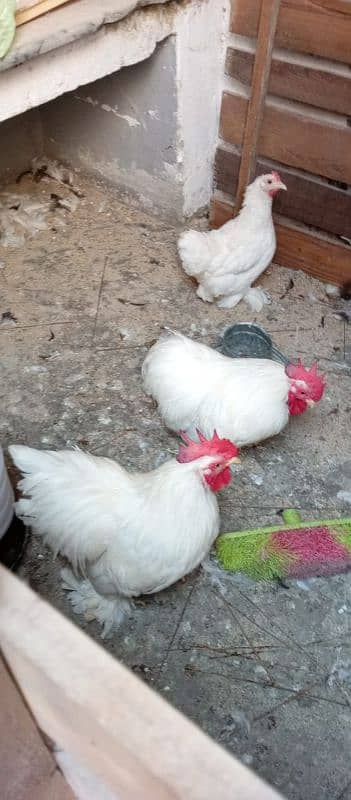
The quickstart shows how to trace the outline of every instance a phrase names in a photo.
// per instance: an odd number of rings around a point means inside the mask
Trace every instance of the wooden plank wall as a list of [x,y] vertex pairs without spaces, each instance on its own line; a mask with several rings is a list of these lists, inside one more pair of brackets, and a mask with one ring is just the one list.
[[[307,53],[346,63],[350,57],[351,25],[351,17],[350,0],[290,0],[282,0],[277,29],[276,42],[277,46],[303,53]],[[231,32],[237,33],[248,36],[255,37],[257,33],[260,9],[260,0],[232,0]]]
[[[320,259],[329,262],[324,272],[327,280],[339,282],[351,276],[351,249],[347,243],[351,234],[351,1],[342,0],[281,0],[275,43],[280,49],[274,51],[269,79],[268,92],[259,138],[256,175],[277,168],[288,186],[288,192],[279,194],[274,205],[275,212],[284,217],[280,230],[281,247],[276,254],[284,254],[291,266],[306,268],[323,278],[324,274],[319,264]],[[220,122],[220,138],[215,161],[215,192],[212,204],[211,221],[215,227],[231,216],[235,200],[250,89],[252,77],[261,0],[232,0],[231,33],[225,64],[226,89],[223,93]],[[285,226],[287,243],[296,248],[296,225],[314,227],[314,232],[302,227],[300,235],[313,237],[313,247],[309,249],[305,261],[283,244]],[[325,257],[328,241],[333,253],[333,264]],[[321,242],[319,255],[318,246],[319,237]]]

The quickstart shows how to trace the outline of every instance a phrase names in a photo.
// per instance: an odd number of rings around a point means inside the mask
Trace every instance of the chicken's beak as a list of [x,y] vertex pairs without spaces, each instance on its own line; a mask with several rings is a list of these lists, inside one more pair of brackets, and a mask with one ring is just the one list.
[[241,462],[240,458],[236,456],[230,459],[226,462],[226,466],[230,466],[232,464],[240,464]]
[[287,191],[287,187],[286,186],[282,181],[278,181],[275,185],[275,189],[278,190],[283,190]]
[[313,399],[309,399],[306,401],[307,403],[308,408],[313,408],[315,404],[315,401],[311,400]]

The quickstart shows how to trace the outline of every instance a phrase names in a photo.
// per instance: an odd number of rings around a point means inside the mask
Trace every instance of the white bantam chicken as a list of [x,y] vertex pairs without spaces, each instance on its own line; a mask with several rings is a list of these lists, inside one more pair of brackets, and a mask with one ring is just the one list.
[[161,338],[150,350],[143,364],[142,371],[145,391],[157,401],[159,411],[166,425],[173,430],[183,429],[193,436],[194,428],[198,428],[210,437],[214,429],[222,436],[228,437],[240,446],[255,444],[280,432],[288,422],[289,415],[298,415],[321,399],[324,389],[324,378],[317,374],[316,363],[308,371],[301,363],[285,366],[269,359],[233,358],[225,356],[205,345],[194,341],[178,333],[172,333]]
[[103,637],[120,623],[130,604],[128,598],[161,591],[192,571],[206,556],[219,532],[219,512],[215,493],[231,481],[230,464],[239,460],[237,446],[215,434],[209,441],[199,433],[200,442],[193,442],[185,434],[177,456],[149,473],[129,473],[117,463],[107,458],[93,456],[78,450],[40,451],[21,445],[10,446],[9,451],[14,463],[24,476],[18,485],[24,497],[16,503],[16,514],[50,546],[56,556],[60,552],[72,564],[74,575],[69,569],[63,570],[64,588],[70,590],[70,598],[75,612],[84,614],[87,620],[97,619],[103,627]]
[[254,311],[258,312],[268,300],[265,292],[258,287],[251,288],[252,284],[269,265],[276,249],[276,238],[272,215],[272,199],[279,190],[286,188],[278,173],[274,172],[260,176],[247,187],[242,209],[234,219],[230,220],[217,230],[202,232],[191,230],[184,232],[178,239],[178,250],[185,273],[197,279],[198,285],[197,294],[204,302],[215,302],[221,308],[231,308],[244,299]]

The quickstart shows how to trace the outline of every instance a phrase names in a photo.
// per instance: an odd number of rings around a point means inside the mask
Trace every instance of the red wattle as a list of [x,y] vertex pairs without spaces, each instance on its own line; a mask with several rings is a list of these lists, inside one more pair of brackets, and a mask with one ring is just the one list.
[[302,399],[298,399],[294,393],[290,391],[288,395],[288,407],[290,415],[298,415],[306,411],[307,407],[307,402]]
[[230,483],[232,475],[230,469],[227,467],[226,469],[222,470],[219,474],[215,475],[206,475],[205,479],[212,491],[216,492],[223,488]]

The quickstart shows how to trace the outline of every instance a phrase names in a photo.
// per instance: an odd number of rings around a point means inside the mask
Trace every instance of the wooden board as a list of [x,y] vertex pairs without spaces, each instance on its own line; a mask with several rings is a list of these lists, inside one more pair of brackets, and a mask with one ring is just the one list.
[[[274,262],[284,267],[299,269],[325,282],[329,282],[340,286],[351,280],[351,248],[327,237],[298,227],[289,222],[276,222],[277,246]],[[210,225],[214,228],[218,228],[233,216],[233,204],[214,198],[211,203]]]
[[261,7],[258,32],[258,37],[248,104],[242,145],[242,149],[235,206],[235,214],[240,211],[246,187],[250,183],[256,160],[256,156],[267,91],[269,78],[271,60],[279,9],[281,0],[265,0]]
[[104,783],[121,800],[231,800],[235,797],[241,800],[279,800],[279,795],[267,786],[238,761],[213,741],[74,625],[35,594],[21,581],[0,566],[1,597],[0,612],[0,644],[7,662],[40,728],[57,744]]
[[16,12],[16,28],[39,17],[69,2],[69,0],[39,0],[39,1],[27,8],[25,8]]
[[343,285],[351,280],[351,247],[331,241],[326,237],[319,237],[292,225],[280,224],[276,223],[277,243],[277,250],[273,261],[282,266],[293,267],[304,271],[323,281],[339,285]]
[[[282,0],[278,23],[276,38],[276,45],[298,51],[320,56],[351,64],[351,0],[286,0]],[[257,36],[261,0],[232,0],[231,30],[235,33],[250,36]]]
[[15,3],[15,13],[17,13],[24,10],[34,6],[38,4],[42,0],[16,0]]
[[[351,190],[345,191],[326,182],[320,182],[304,173],[297,174],[277,164],[258,159],[253,177],[277,169],[288,188],[288,192],[279,192],[274,201],[274,208],[277,213],[308,225],[338,236],[344,236],[351,239]],[[226,150],[218,146],[216,153],[214,171],[215,188],[233,197],[233,202],[236,193],[240,162],[240,153]]]
[[[351,114],[351,72],[347,75],[340,74],[331,67],[322,70],[317,63],[313,66],[306,66],[296,63],[292,63],[282,56],[273,56],[269,81],[269,92],[281,97],[312,105],[322,109],[339,113],[347,116]],[[228,47],[227,52],[225,70],[228,75],[240,81],[247,86],[251,85],[254,60],[254,53]]]
[[[351,183],[351,127],[340,127],[329,122],[321,122],[313,117],[276,107],[267,102],[259,139],[258,154],[296,168],[305,170],[334,180]],[[248,103],[248,100],[241,95],[223,92],[220,125],[220,135],[225,141],[242,147]]]
[[0,747],[0,789],[2,800],[54,800],[75,800],[73,793],[58,769],[52,753],[48,750],[36,725],[17,687],[13,681],[1,657],[0,658],[0,686],[1,708]]

